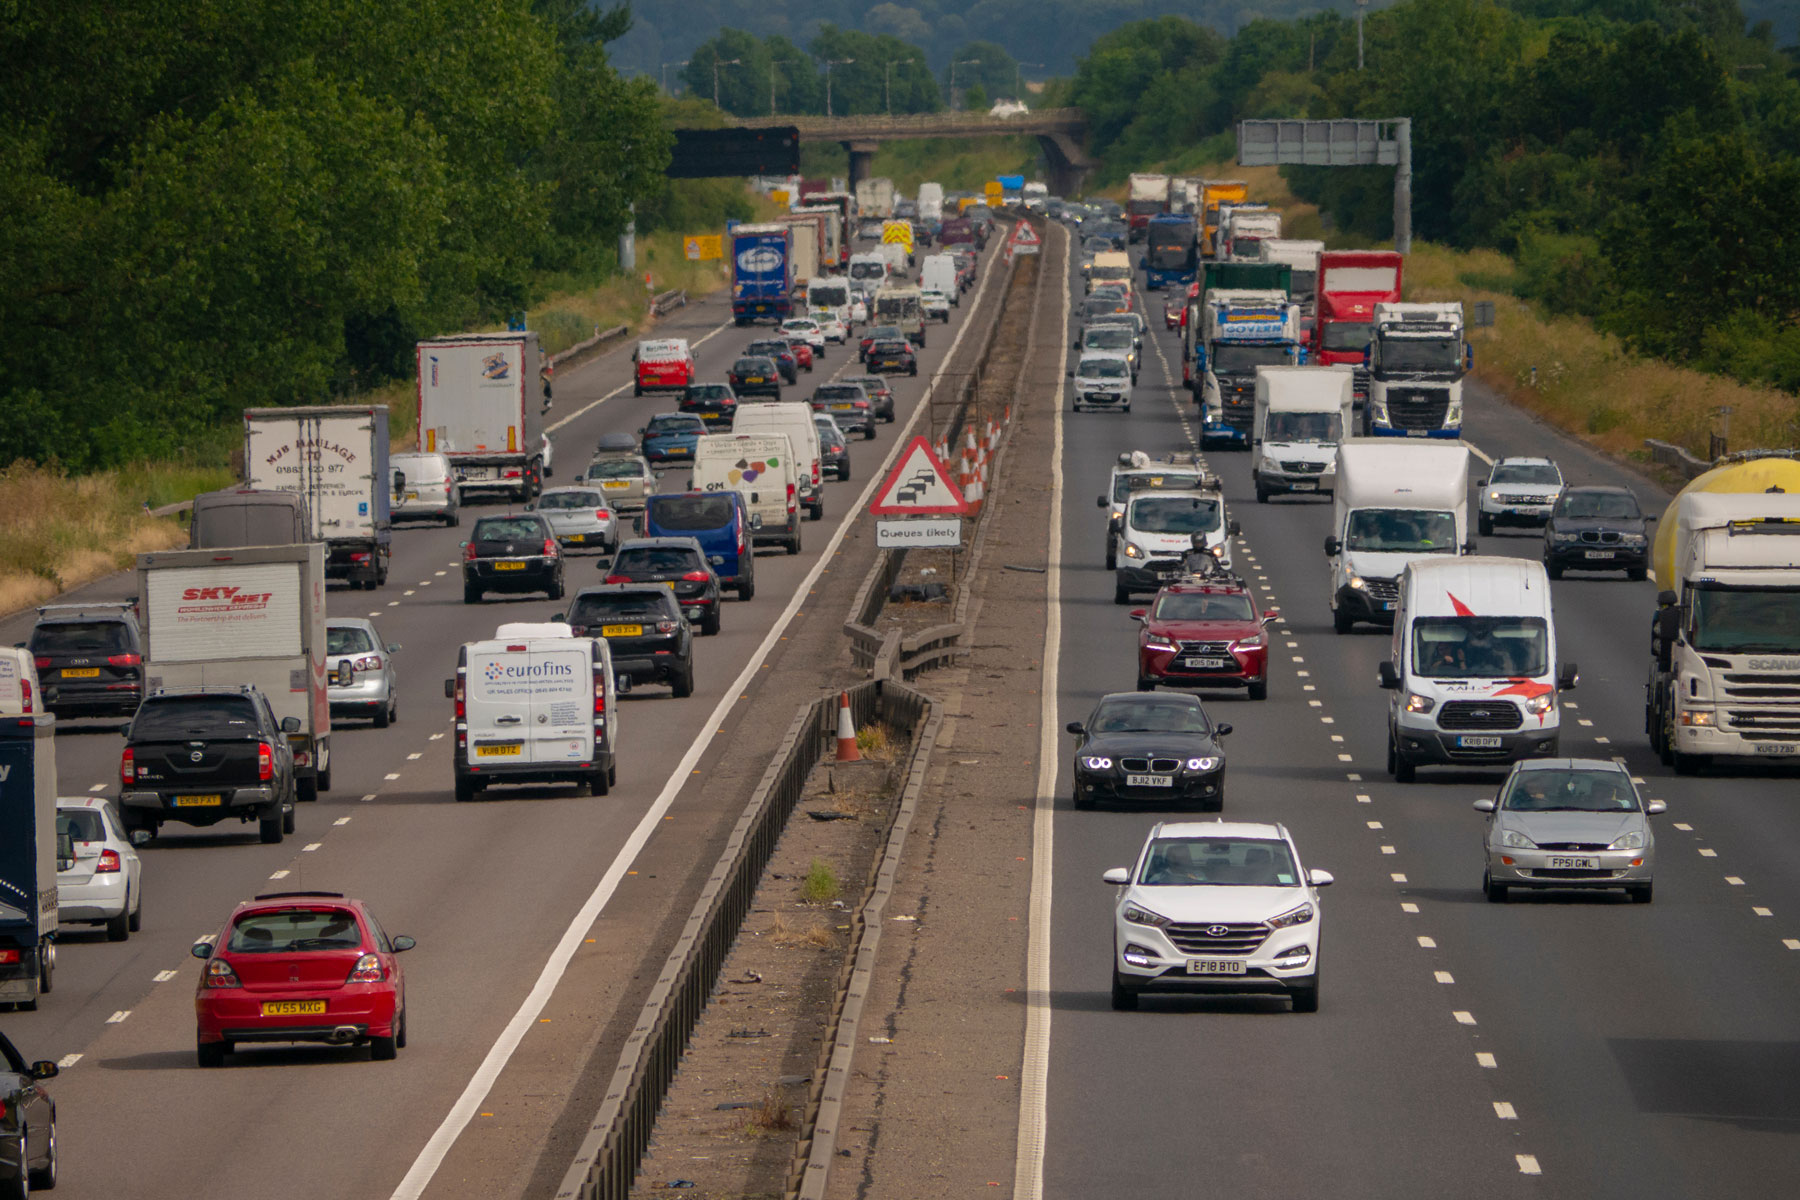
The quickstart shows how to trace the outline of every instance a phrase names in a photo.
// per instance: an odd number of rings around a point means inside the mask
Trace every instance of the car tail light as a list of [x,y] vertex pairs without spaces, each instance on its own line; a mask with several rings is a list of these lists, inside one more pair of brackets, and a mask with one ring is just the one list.
[[42,671],[47,669],[51,666],[52,660],[49,656],[35,656],[35,666],[37,670]]
[[121,871],[122,865],[119,854],[115,850],[107,849],[100,854],[95,870],[96,873],[117,873]]
[[347,983],[375,983],[384,982],[387,976],[379,955],[371,952],[363,955],[358,959],[348,975]]
[[680,577],[684,581],[705,583],[708,578],[708,573],[701,571],[690,571]]
[[672,620],[659,620],[656,624],[656,628],[659,633],[670,634],[677,632],[679,628],[679,622]]
[[367,552],[355,552],[350,555],[350,561],[355,564],[360,565],[366,564],[370,559],[371,555]]
[[608,509],[595,510],[595,519],[602,521],[610,521],[612,515]]
[[21,950],[14,948],[8,948],[6,949],[0,949],[0,964],[17,964],[21,959]]
[[127,748],[122,751],[119,769],[120,778],[122,783],[127,786],[133,785],[135,781],[135,751],[131,748]]
[[262,741],[258,746],[258,779],[265,782],[271,780],[274,772],[273,755],[273,750],[270,744]]
[[208,989],[241,988],[241,983],[230,964],[222,959],[216,957],[209,960],[204,975],[203,986]]
[[383,665],[380,655],[368,655],[354,661],[353,666],[354,671],[365,671],[380,670]]
[[603,676],[596,675],[594,681],[594,692],[593,711],[596,717],[605,713],[605,688]]
[[471,562],[477,560],[477,549],[474,543],[472,542],[465,547],[463,556],[465,561]]
[[107,662],[114,667],[135,667],[141,665],[141,656],[134,653],[128,653],[109,656]]
[[558,552],[558,544],[554,538],[547,538],[543,545],[543,555],[550,557],[555,557]]
[[30,714],[34,712],[32,687],[29,680],[21,680],[22,714]]
[[628,576],[616,574],[610,574],[605,577],[605,582],[609,584],[614,584],[627,583],[632,582]]

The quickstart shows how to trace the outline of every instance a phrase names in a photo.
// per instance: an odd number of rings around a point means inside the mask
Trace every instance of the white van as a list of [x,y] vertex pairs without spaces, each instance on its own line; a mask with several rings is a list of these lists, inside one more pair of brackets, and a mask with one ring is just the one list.
[[1251,465],[1258,503],[1266,503],[1271,494],[1331,492],[1335,484],[1336,448],[1351,427],[1353,399],[1353,371],[1350,366],[1257,366]]
[[459,649],[456,677],[445,681],[446,697],[454,701],[455,743],[453,761],[456,800],[469,801],[490,785],[502,783],[574,783],[604,796],[615,781],[618,737],[617,693],[629,690],[629,681],[615,682],[608,643],[602,638],[575,637],[567,623],[515,623],[500,625],[494,639],[467,643]]
[[733,432],[747,434],[786,434],[793,449],[798,470],[797,489],[800,502],[812,520],[820,520],[824,514],[824,498],[821,469],[821,445],[810,404],[792,401],[740,402],[733,424]]
[[1399,576],[1409,563],[1420,558],[1475,552],[1468,530],[1469,447],[1461,441],[1405,441],[1381,438],[1350,438],[1337,449],[1332,530],[1323,544],[1331,563],[1330,604],[1335,632],[1348,633],[1357,621],[1390,625],[1399,599]]
[[1388,691],[1388,769],[1398,783],[1412,782],[1418,765],[1496,766],[1558,754],[1560,693],[1576,686],[1576,667],[1571,663],[1557,667],[1557,644],[1549,581],[1541,562],[1511,557],[1463,556],[1410,562],[1402,576],[1389,659],[1378,666],[1381,686]]
[[888,258],[876,250],[852,255],[849,263],[848,276],[850,286],[866,299],[886,283],[889,275]]
[[785,434],[750,435],[735,432],[703,435],[697,439],[689,490],[739,492],[751,522],[753,546],[769,544],[782,546],[790,556],[800,554],[802,541],[796,460]]
[[852,289],[850,281],[841,276],[809,281],[807,296],[807,306],[809,310],[828,309],[848,329],[852,324]]
[[42,694],[35,665],[35,656],[27,648],[0,648],[0,715],[11,716],[31,715],[45,711],[42,707]]
[[418,453],[393,454],[389,460],[391,498],[390,519],[394,522],[409,519],[441,520],[448,527],[458,526],[460,496],[448,458],[443,453]]
[[922,291],[938,291],[947,296],[953,306],[960,307],[960,292],[955,259],[952,254],[932,254],[924,258],[921,271],[920,286]]

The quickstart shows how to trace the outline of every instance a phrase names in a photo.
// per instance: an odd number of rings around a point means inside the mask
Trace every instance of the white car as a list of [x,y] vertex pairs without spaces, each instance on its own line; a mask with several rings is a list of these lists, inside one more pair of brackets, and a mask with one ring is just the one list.
[[[67,924],[84,923],[104,925],[109,941],[124,941],[141,927],[142,906],[140,861],[110,800],[101,797],[77,796],[57,799],[58,870],[57,874],[58,920]],[[68,838],[72,857],[62,857],[64,835]]]
[[1214,822],[1160,823],[1151,829],[1134,867],[1106,870],[1104,881],[1117,887],[1111,999],[1114,1010],[1134,1010],[1142,993],[1254,993],[1288,995],[1296,1012],[1317,1012],[1319,1001],[1319,947],[1322,918],[1319,889],[1334,882],[1328,871],[1305,869],[1289,832],[1279,824]]
[[1101,408],[1130,412],[1133,389],[1131,362],[1122,355],[1109,352],[1083,354],[1076,369],[1068,373],[1073,382],[1071,386],[1072,411],[1079,412],[1085,409]]
[[858,294],[852,296],[851,305],[851,320],[853,325],[867,324],[869,318],[869,310],[866,297]]
[[921,291],[921,305],[927,319],[934,318],[946,323],[950,320],[951,301],[948,295],[942,291],[933,289]]
[[1549,458],[1517,456],[1502,458],[1494,463],[1488,479],[1481,481],[1478,487],[1478,533],[1483,536],[1492,536],[1496,525],[1505,524],[1541,527],[1545,525],[1565,485],[1558,466]]
[[802,339],[812,348],[816,355],[823,355],[827,341],[826,334],[818,321],[810,317],[789,319],[783,322],[781,327],[784,334]]
[[811,312],[811,319],[817,323],[826,341],[842,345],[848,340],[849,329],[832,309],[816,309]]

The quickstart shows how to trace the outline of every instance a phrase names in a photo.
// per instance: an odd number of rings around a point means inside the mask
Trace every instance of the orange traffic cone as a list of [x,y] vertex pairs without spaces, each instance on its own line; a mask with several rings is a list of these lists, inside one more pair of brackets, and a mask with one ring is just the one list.
[[838,718],[836,762],[850,762],[861,761],[861,755],[859,750],[847,692],[841,692]]

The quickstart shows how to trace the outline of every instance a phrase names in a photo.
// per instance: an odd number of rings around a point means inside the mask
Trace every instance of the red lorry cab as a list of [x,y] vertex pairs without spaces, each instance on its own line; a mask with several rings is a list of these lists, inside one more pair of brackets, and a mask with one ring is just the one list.
[[[1318,365],[1351,364],[1360,368],[1372,334],[1373,311],[1377,303],[1398,302],[1401,298],[1404,258],[1393,251],[1327,251],[1321,254],[1318,268],[1316,322],[1310,339],[1313,361]],[[1366,399],[1367,376],[1358,370],[1355,385],[1358,401]]]

